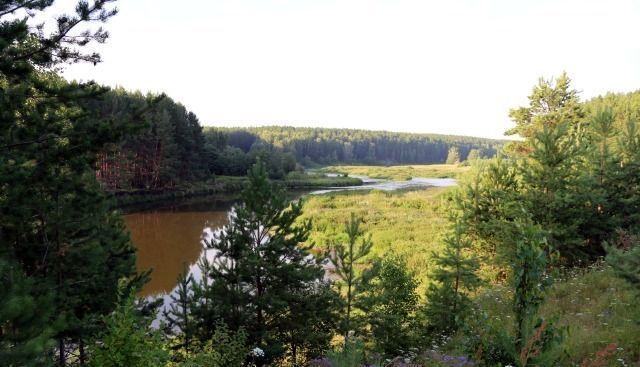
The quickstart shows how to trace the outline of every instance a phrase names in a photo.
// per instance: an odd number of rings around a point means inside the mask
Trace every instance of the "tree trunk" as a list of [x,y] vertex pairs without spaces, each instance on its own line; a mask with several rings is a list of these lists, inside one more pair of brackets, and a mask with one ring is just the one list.
[[80,366],[84,366],[85,364],[86,357],[84,348],[84,344],[83,339],[80,339],[79,342],[79,358]]
[[65,352],[65,346],[63,338],[62,337],[58,340],[59,356],[58,361],[58,365],[59,367],[63,367],[66,365]]

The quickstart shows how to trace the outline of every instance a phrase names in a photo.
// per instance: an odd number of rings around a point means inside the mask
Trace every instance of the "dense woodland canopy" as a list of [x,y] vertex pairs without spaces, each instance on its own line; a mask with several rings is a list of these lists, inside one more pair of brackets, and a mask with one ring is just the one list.
[[377,164],[410,163],[414,164],[443,163],[449,160],[454,163],[466,160],[468,156],[483,158],[493,157],[505,141],[479,138],[430,134],[418,134],[342,129],[279,127],[241,128],[203,128],[195,114],[179,103],[166,96],[143,95],[137,92],[128,92],[122,89],[108,91],[101,99],[85,102],[85,107],[97,114],[116,120],[127,114],[137,114],[137,132],[125,136],[118,142],[107,145],[98,157],[97,174],[99,180],[108,190],[131,189],[163,189],[175,187],[185,183],[207,179],[214,175],[244,176],[248,170],[259,158],[266,163],[271,178],[282,178],[288,173],[304,166],[333,163],[366,163]]
[[505,141],[470,137],[429,134],[403,133],[346,129],[312,128],[300,128],[272,126],[270,127],[208,129],[204,132],[214,134],[218,131],[226,135],[228,144],[248,152],[256,144],[265,144],[293,153],[297,161],[306,165],[317,164],[352,163],[385,164],[416,164],[445,163],[450,147],[456,147],[459,151],[461,160],[465,160],[471,150],[478,150],[481,157],[493,157]]
[[206,156],[204,148],[204,139],[198,117],[180,104],[165,96],[154,96],[128,92],[121,88],[107,92],[100,100],[93,100],[87,104],[87,108],[102,116],[118,119],[125,114],[137,113],[137,132],[126,136],[118,142],[107,145],[98,157],[96,174],[100,182],[108,189],[137,188],[153,189],[173,187],[183,182],[202,179],[207,176]]

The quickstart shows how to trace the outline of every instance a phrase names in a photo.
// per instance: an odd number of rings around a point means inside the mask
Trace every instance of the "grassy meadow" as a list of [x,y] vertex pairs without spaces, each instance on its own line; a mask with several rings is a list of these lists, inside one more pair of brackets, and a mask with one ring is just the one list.
[[469,170],[471,166],[467,166],[452,164],[433,164],[431,165],[413,165],[383,166],[356,166],[340,165],[323,167],[320,171],[346,174],[351,175],[362,175],[374,178],[402,181],[417,177],[430,178],[457,178]]
[[[363,228],[366,233],[370,234],[374,243],[372,253],[376,256],[402,255],[420,283],[419,293],[423,297],[432,269],[433,253],[443,249],[442,238],[448,229],[447,210],[445,200],[452,188],[427,188],[418,190],[389,192],[377,191],[361,191],[339,192],[307,197],[305,201],[303,219],[313,219],[313,229],[310,238],[320,249],[333,241],[345,241],[344,226],[352,212],[364,219]],[[559,277],[548,293],[546,301],[540,312],[545,318],[558,317],[557,326],[567,329],[563,343],[566,354],[562,365],[573,366],[632,366],[640,360],[640,321],[630,316],[640,314],[640,306],[637,293],[625,282],[615,276],[605,264],[598,264],[589,268],[573,270]],[[502,325],[511,330],[513,325],[512,290],[508,283],[487,283],[473,296],[480,310],[496,325]],[[398,179],[410,166],[390,167],[342,166],[333,170],[351,174],[372,175]],[[444,349],[455,355],[464,353],[460,338],[454,337]],[[438,165],[438,169],[428,165],[433,172],[454,172],[457,177],[469,168]],[[425,172],[415,168],[416,176],[430,176]],[[488,264],[484,264],[484,272],[495,272]]]
[[371,191],[339,192],[305,198],[303,219],[313,219],[313,229],[310,238],[321,249],[333,241],[345,241],[344,225],[352,213],[363,218],[363,230],[372,237],[373,245],[372,254],[382,257],[394,254],[405,257],[409,268],[413,270],[423,285],[429,274],[433,251],[442,250],[441,236],[446,230],[448,224],[441,200],[451,188],[430,188],[422,190],[386,192],[375,190]]

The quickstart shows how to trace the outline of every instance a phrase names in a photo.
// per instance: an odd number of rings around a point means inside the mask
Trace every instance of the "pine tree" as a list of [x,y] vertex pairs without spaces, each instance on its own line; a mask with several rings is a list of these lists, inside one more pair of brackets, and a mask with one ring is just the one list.
[[453,147],[449,148],[446,160],[447,165],[448,164],[456,164],[460,162],[460,154],[458,149],[459,148],[451,146]]
[[[506,132],[506,135],[513,135],[517,134],[524,138],[530,138],[537,132],[541,131],[545,128],[553,130],[558,124],[568,122],[572,124],[580,122],[584,116],[584,112],[578,96],[578,92],[571,87],[571,80],[564,71],[561,75],[554,80],[547,80],[540,78],[537,85],[533,89],[532,93],[529,97],[529,106],[510,110],[509,116],[515,122],[516,126]],[[514,143],[525,150],[526,143]]]
[[0,282],[4,286],[0,288],[0,302],[0,359],[6,366],[48,366],[51,360],[54,343],[53,339],[55,328],[51,323],[53,298],[48,294],[38,296],[33,280],[25,277],[20,268],[17,264],[12,265],[0,258]]
[[559,349],[563,336],[563,331],[555,327],[553,318],[546,319],[540,316],[538,312],[545,299],[547,291],[552,284],[552,280],[547,270],[547,258],[544,231],[527,221],[516,223],[521,233],[515,240],[515,260],[512,265],[513,277],[512,281],[514,293],[513,300],[513,308],[515,316],[515,356],[522,366],[556,365],[560,356]]
[[514,218],[518,218],[522,214],[520,196],[521,186],[515,162],[498,155],[497,158],[482,165],[477,166],[471,174],[461,181],[456,194],[453,198],[454,208],[461,215],[459,219],[466,235],[474,242],[474,246],[493,257],[498,264],[506,264],[511,260],[513,253],[511,248],[505,244],[504,240],[512,237],[515,230],[512,224]]
[[[249,184],[241,195],[240,204],[235,207],[229,224],[222,229],[219,235],[207,243],[209,249],[216,252],[212,263],[205,262],[203,269],[207,277],[199,287],[198,294],[203,294],[206,298],[199,301],[214,315],[207,315],[198,309],[193,312],[206,317],[220,317],[233,332],[243,328],[247,331],[249,344],[265,349],[265,362],[271,361],[285,353],[287,333],[293,332],[290,315],[292,305],[305,301],[308,289],[322,279],[323,273],[318,261],[309,252],[311,245],[305,245],[310,229],[309,221],[296,226],[296,219],[301,215],[302,205],[301,201],[290,203],[283,189],[273,185],[268,179],[264,164],[259,160],[248,173]],[[222,301],[216,305],[211,303]]]
[[362,220],[358,218],[352,212],[350,221],[345,224],[345,231],[348,237],[347,243],[334,243],[329,246],[326,255],[330,262],[333,268],[332,270],[339,279],[338,287],[343,288],[345,303],[345,307],[340,328],[345,338],[345,345],[348,344],[349,333],[353,330],[353,312],[354,306],[358,298],[364,291],[363,286],[365,286],[377,272],[379,263],[368,258],[373,244],[370,236],[366,237],[360,227]]
[[607,262],[612,268],[617,276],[618,276],[640,291],[640,239],[637,235],[633,235],[621,230],[618,233],[618,237],[614,245],[607,245]]
[[296,299],[288,304],[289,312],[283,322],[286,331],[282,334],[283,339],[288,345],[288,358],[294,366],[306,366],[311,359],[322,355],[330,348],[330,343],[337,329],[337,323],[340,316],[338,312],[342,306],[341,298],[329,283],[323,281],[311,284],[307,288],[296,295]]
[[597,230],[601,219],[598,212],[598,203],[603,203],[603,193],[595,188],[596,184],[593,176],[589,175],[589,169],[585,161],[586,147],[584,132],[578,125],[571,126],[567,123],[558,123],[554,128],[544,127],[542,131],[535,133],[527,142],[532,150],[519,168],[522,179],[521,201],[534,223],[541,225],[549,234],[546,251],[548,255],[558,253],[564,261],[572,263],[602,255],[601,234]]
[[95,180],[96,155],[105,144],[116,142],[123,133],[129,131],[130,117],[117,120],[102,119],[83,108],[83,101],[97,98],[106,91],[92,83],[68,83],[50,71],[54,66],[73,61],[99,61],[99,54],[84,54],[81,47],[92,41],[104,41],[108,35],[102,28],[90,32],[78,29],[85,22],[106,22],[115,13],[108,0],[80,1],[73,14],[59,15],[51,35],[29,26],[33,18],[51,5],[52,1],[16,1],[0,3],[0,81],[0,177],[2,217],[0,232],[0,256],[20,268],[31,287],[33,299],[52,297],[51,308],[42,310],[43,315],[51,315],[50,326],[55,326],[58,365],[65,365],[70,342],[78,350],[81,365],[86,359],[85,340],[97,332],[98,316],[109,312],[113,307],[118,279],[122,276],[130,276],[135,272],[134,253],[119,216],[111,210],[109,201]]
[[443,334],[448,336],[462,325],[471,305],[469,295],[480,283],[480,279],[476,274],[479,264],[476,258],[470,255],[472,243],[464,234],[462,222],[458,221],[453,224],[452,229],[444,241],[446,246],[443,253],[435,255],[436,268],[432,277],[435,282],[430,285],[427,291],[427,304],[424,310],[429,331],[434,338]]
[[192,285],[194,281],[193,276],[189,274],[187,268],[179,277],[177,287],[169,296],[171,300],[169,309],[164,309],[163,314],[166,324],[166,334],[174,336],[172,348],[178,352],[173,355],[178,355],[179,359],[188,358],[194,351],[197,346],[194,344],[195,322],[193,318],[192,309],[195,302]]
[[376,350],[391,358],[407,352],[414,346],[417,326],[416,319],[416,314],[419,298],[416,292],[418,282],[407,268],[406,263],[402,258],[388,257],[382,261],[379,273],[373,280],[365,297],[359,303],[366,314],[366,319],[370,327]]
[[587,226],[582,226],[591,242],[599,243],[610,240],[614,229],[622,226],[622,211],[625,205],[620,205],[626,196],[624,191],[619,192],[615,181],[620,170],[621,157],[615,146],[617,134],[615,127],[615,117],[611,109],[606,108],[597,111],[590,117],[588,125],[588,141],[589,145],[586,155],[586,166],[589,167],[590,184],[589,191],[593,192],[592,196],[594,211],[592,219]]
[[471,149],[468,154],[466,160],[469,162],[474,162],[482,158],[479,150],[477,149]]
[[611,172],[611,177],[608,181],[607,189],[609,194],[607,196],[609,206],[611,211],[617,218],[616,224],[622,228],[633,233],[640,232],[640,175],[637,174],[640,172],[640,133],[637,122],[632,120],[628,120],[618,139],[617,144],[618,149],[616,167]]

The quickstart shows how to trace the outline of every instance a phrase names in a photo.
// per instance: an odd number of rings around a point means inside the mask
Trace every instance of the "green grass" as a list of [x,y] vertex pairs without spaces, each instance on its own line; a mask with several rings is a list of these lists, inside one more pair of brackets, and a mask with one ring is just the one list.
[[328,177],[323,174],[315,174],[292,172],[290,172],[283,181],[288,188],[310,188],[333,187],[358,186],[363,184],[362,180],[354,177]]
[[408,180],[415,177],[432,178],[457,178],[470,169],[470,167],[466,166],[442,164],[435,164],[431,165],[417,165],[381,166],[352,166],[344,165],[323,167],[319,172],[330,172],[347,174],[352,175],[362,175],[374,178],[386,179],[399,181]]
[[305,200],[303,219],[312,218],[313,226],[310,238],[320,249],[333,241],[345,241],[344,226],[352,212],[364,219],[363,230],[372,236],[373,246],[372,253],[381,257],[396,254],[406,257],[408,267],[414,271],[422,283],[421,293],[432,267],[432,251],[442,250],[441,234],[446,230],[448,223],[441,204],[443,194],[452,188],[430,188],[417,191],[383,192],[378,190],[334,193],[309,197]]
[[[574,271],[563,279],[556,282],[550,290],[545,303],[541,309],[541,314],[547,318],[554,316],[559,317],[558,326],[568,327],[568,333],[564,340],[563,346],[567,353],[567,358],[563,364],[569,366],[578,365],[586,359],[593,359],[596,353],[612,343],[616,343],[616,351],[603,366],[624,366],[618,359],[624,360],[627,366],[640,365],[640,306],[638,293],[622,280],[614,276],[611,270],[603,265],[580,271]],[[482,308],[495,320],[512,329],[513,314],[511,308],[512,293],[510,287],[496,286],[484,290],[478,295],[477,300]]]

